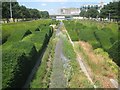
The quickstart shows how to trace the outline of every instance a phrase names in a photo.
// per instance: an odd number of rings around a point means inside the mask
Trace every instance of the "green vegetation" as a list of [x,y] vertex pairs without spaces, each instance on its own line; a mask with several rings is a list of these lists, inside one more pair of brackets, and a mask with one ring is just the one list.
[[120,41],[118,39],[118,42],[117,40],[109,50],[109,53],[110,55],[116,63],[120,66],[120,56],[119,58],[120,52]]
[[110,14],[110,19],[112,19],[118,21],[120,17],[119,14],[118,10],[119,12],[119,7],[120,1],[114,1],[116,2],[111,2],[106,5],[104,5],[104,6],[100,11],[99,13],[98,10],[102,7],[95,5],[97,6],[92,6],[88,5],[87,7],[85,6],[84,6],[80,8],[81,10],[80,15],[81,17],[94,18],[100,17],[101,21],[103,17],[103,19],[109,18],[108,17]]
[[89,81],[80,68],[79,64],[76,59],[76,54],[74,50],[72,45],[69,40],[64,38],[63,41],[64,41],[63,48],[63,52],[66,57],[69,61],[69,63],[70,67],[67,67],[67,69],[70,68],[70,70],[68,74],[69,78],[68,76],[68,84],[69,82],[68,87],[71,88],[87,88],[85,87],[89,88],[93,88],[93,85],[91,85],[90,81]]
[[[118,39],[118,34],[120,34],[118,30],[118,26],[117,24],[112,22],[113,23],[106,23],[93,21],[87,20],[82,21],[84,20],[79,21],[75,20],[77,21],[64,21],[64,23],[68,32],[70,36],[73,41],[76,40],[74,41],[82,40],[88,42],[92,45],[94,49],[101,48],[102,48],[106,51],[109,52],[109,50],[113,45],[117,45],[115,43]],[[116,53],[118,51],[112,50],[111,51],[112,53]],[[116,56],[118,58],[117,56],[117,54],[113,54],[115,55],[109,54],[112,55],[111,57]],[[80,39],[75,39],[71,37],[76,37]],[[73,30],[69,30],[70,27]],[[75,34],[72,33],[76,32],[75,33]],[[118,60],[117,58],[117,62]]]
[[[77,26],[78,25],[75,26],[75,23],[72,21],[70,21],[65,23],[65,21],[64,21],[66,29],[68,30],[69,35],[70,35],[72,40],[75,41],[79,39],[77,34],[75,30],[75,29]],[[73,26],[74,26],[74,27],[73,28]]]
[[100,17],[103,18],[109,17],[108,16],[110,12],[111,18],[112,19],[114,19],[119,20],[120,16],[119,15],[119,7],[120,1],[119,0],[116,2],[111,2],[108,4],[104,6],[105,7],[101,9]]
[[30,43],[26,42],[19,42],[14,44],[8,49],[4,48],[3,47],[3,51],[2,54],[3,52],[2,65],[3,65],[2,70],[2,87],[4,88],[19,87],[23,86],[25,81],[34,65],[37,59],[37,52],[34,45]]
[[[2,69],[3,73],[2,71],[3,78],[2,83],[3,89],[8,88],[18,88],[23,86],[27,78],[35,64],[38,58],[38,55],[41,55],[42,51],[46,48],[47,44],[49,41],[50,37],[51,37],[53,32],[53,28],[48,26],[52,23],[54,23],[50,20],[38,20],[40,21],[35,21],[20,23],[22,22],[17,23],[3,24],[2,30],[3,32],[3,40],[7,35],[7,39],[2,46],[3,48],[3,52],[2,65],[3,65]],[[40,30],[35,30],[38,29]]]
[[[97,87],[97,88],[104,87],[104,83],[102,82],[103,78],[115,77],[113,78],[118,79],[118,65],[117,67],[116,63],[113,62],[111,58],[110,60],[109,54],[102,49],[100,48],[98,48],[93,51],[88,47],[87,49],[88,49],[91,51],[87,53],[85,49],[84,48],[86,47],[81,47],[79,43],[75,43],[74,46],[75,44],[75,48],[77,52],[81,55],[83,60],[85,61],[87,65],[87,67],[88,71],[90,67],[91,72],[89,73],[91,73],[91,77],[94,83]],[[94,58],[95,55],[95,60]]]
[[49,45],[48,43],[47,50],[45,52],[41,61],[41,63],[38,69],[38,70],[35,75],[30,85],[30,88],[48,88],[49,87],[50,77],[52,70],[52,62],[54,58],[54,51],[56,43],[56,39],[55,41],[54,36],[55,38],[54,34],[50,40]]
[[[17,19],[17,21],[22,19],[23,20],[27,20],[25,21],[30,20],[42,18],[49,18],[49,13],[46,11],[40,11],[36,9],[27,8],[24,6],[22,5],[21,7],[17,1],[13,2],[11,2],[12,10],[12,12],[15,12],[13,13],[12,14],[12,17],[15,22],[15,19]],[[9,10],[10,6],[10,2],[2,2],[2,17],[4,22],[5,18],[7,22],[11,22],[9,20],[11,16],[10,15],[10,8]]]

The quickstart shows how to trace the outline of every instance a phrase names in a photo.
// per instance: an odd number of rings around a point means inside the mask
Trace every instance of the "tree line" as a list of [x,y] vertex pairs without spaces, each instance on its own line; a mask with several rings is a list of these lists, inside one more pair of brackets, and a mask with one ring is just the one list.
[[[117,21],[120,20],[120,15],[119,11],[120,9],[119,4],[120,6],[120,1],[116,1],[118,2],[110,2],[109,4],[105,5],[104,6],[101,10],[99,7],[96,6],[92,7],[83,7],[79,9],[81,9],[80,16],[82,17],[84,17],[91,18],[89,17],[94,18],[98,18],[96,17],[100,18],[104,18],[103,19],[107,18],[111,20],[112,19]],[[100,9],[100,12],[99,10]]]
[[[45,18],[49,18],[49,13],[46,11],[40,11],[36,9],[26,8],[26,7],[22,5],[21,7],[18,2],[11,2],[12,14],[12,16],[13,20],[18,19],[16,20],[21,19],[25,20],[34,19]],[[10,9],[10,2],[2,2],[2,18],[7,20],[8,23],[10,18],[11,18]]]

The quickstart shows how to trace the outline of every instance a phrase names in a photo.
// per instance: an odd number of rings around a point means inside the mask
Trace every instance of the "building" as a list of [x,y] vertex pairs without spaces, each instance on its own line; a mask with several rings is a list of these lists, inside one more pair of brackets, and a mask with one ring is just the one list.
[[61,15],[57,15],[56,18],[56,20],[65,20],[65,16]]
[[114,2],[118,2],[120,0],[111,0]]
[[70,15],[79,15],[80,11],[80,8],[62,8],[60,11],[61,14]]
[[96,8],[100,13],[100,10],[105,6],[103,5],[107,5],[107,3],[105,3],[101,0],[101,2],[97,4],[86,4],[82,5],[80,9],[82,10],[83,9],[87,11],[89,9],[93,7]]

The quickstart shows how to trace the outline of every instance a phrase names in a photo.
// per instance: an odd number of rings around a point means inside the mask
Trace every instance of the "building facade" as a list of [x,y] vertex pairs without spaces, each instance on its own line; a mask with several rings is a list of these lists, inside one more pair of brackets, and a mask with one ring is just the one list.
[[96,4],[88,4],[82,5],[80,9],[82,10],[83,9],[87,11],[89,9],[93,7],[96,8],[100,13],[100,10],[105,6],[103,5],[107,5],[108,4],[101,1],[100,3]]
[[79,15],[80,11],[80,8],[62,8],[60,11],[61,14],[70,15]]

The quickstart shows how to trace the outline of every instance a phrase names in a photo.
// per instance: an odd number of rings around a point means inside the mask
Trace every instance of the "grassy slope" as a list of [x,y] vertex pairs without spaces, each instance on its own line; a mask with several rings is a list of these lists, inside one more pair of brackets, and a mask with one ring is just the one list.
[[[118,71],[118,67],[112,60],[111,58],[110,60],[108,53],[104,51],[104,50],[100,48],[93,50],[91,46],[90,47],[89,43],[81,42],[79,43],[75,43],[75,46],[77,51],[82,57],[82,58],[87,64],[91,70],[91,76],[93,80],[93,81],[97,87],[99,87],[109,88],[110,83],[109,79],[113,78],[116,79],[117,79]],[[108,83],[108,87],[107,86]]]
[[66,57],[70,60],[70,64],[72,68],[71,77],[69,80],[69,87],[72,88],[92,88],[93,87],[89,81],[80,68],[80,67],[76,59],[76,55],[73,48],[72,44],[66,39],[64,39],[64,44],[63,51]]
[[[92,76],[94,83],[95,81],[96,86],[101,87],[107,87],[107,84],[111,85],[110,84],[109,79],[108,79],[108,83],[106,82],[108,78],[112,78],[117,79],[118,71],[118,67],[112,60],[111,58],[110,60],[108,53],[106,52],[102,49],[95,49],[95,51],[94,51],[90,49],[90,52],[87,51],[85,50],[90,48],[88,47],[83,46],[75,45],[76,49],[77,47],[78,52],[80,52],[82,57],[85,61],[90,67],[93,72],[93,76]],[[78,21],[81,23],[86,26],[88,27],[83,27],[83,29],[79,27],[78,26],[79,30],[79,34],[81,39],[82,40],[86,41],[93,45],[93,43],[95,43],[96,39],[98,43],[98,44],[102,44],[101,45],[97,45],[97,48],[102,46],[103,48],[108,50],[112,45],[114,43],[111,43],[110,38],[111,38],[115,41],[113,42],[117,41],[118,37],[117,31],[118,29],[118,25],[114,23],[103,23],[94,21],[90,22],[92,21],[87,21],[83,20],[85,21]],[[103,79],[105,79],[106,81],[101,82],[102,81],[99,81]],[[99,29],[95,29],[96,26]],[[72,32],[70,32],[71,33],[70,35],[71,37]],[[76,28],[74,25],[72,26]],[[68,24],[70,23],[68,22],[67,22]],[[93,35],[96,34],[96,36]],[[76,22],[78,22],[77,20]],[[69,29],[68,31],[69,33]],[[93,55],[94,53],[94,57]],[[98,57],[99,55],[99,59]],[[98,63],[99,61],[99,65]],[[68,26],[69,28],[69,25]],[[73,35],[72,36],[73,38]],[[97,38],[96,37],[97,35]],[[95,60],[92,60],[93,59]]]
[[[70,68],[72,69],[70,73],[69,71],[68,77],[69,75],[68,82],[69,83],[68,86],[70,88],[93,88],[93,85],[91,85],[90,81],[89,81],[80,68],[80,67],[77,60],[76,59],[76,54],[71,43],[70,42],[67,37],[66,32],[65,33],[63,29],[63,33],[64,34],[60,36],[64,39],[62,39],[64,43],[63,44],[63,52],[65,56],[69,61]],[[64,29],[66,28],[62,28]],[[67,68],[69,68],[68,66]]]

